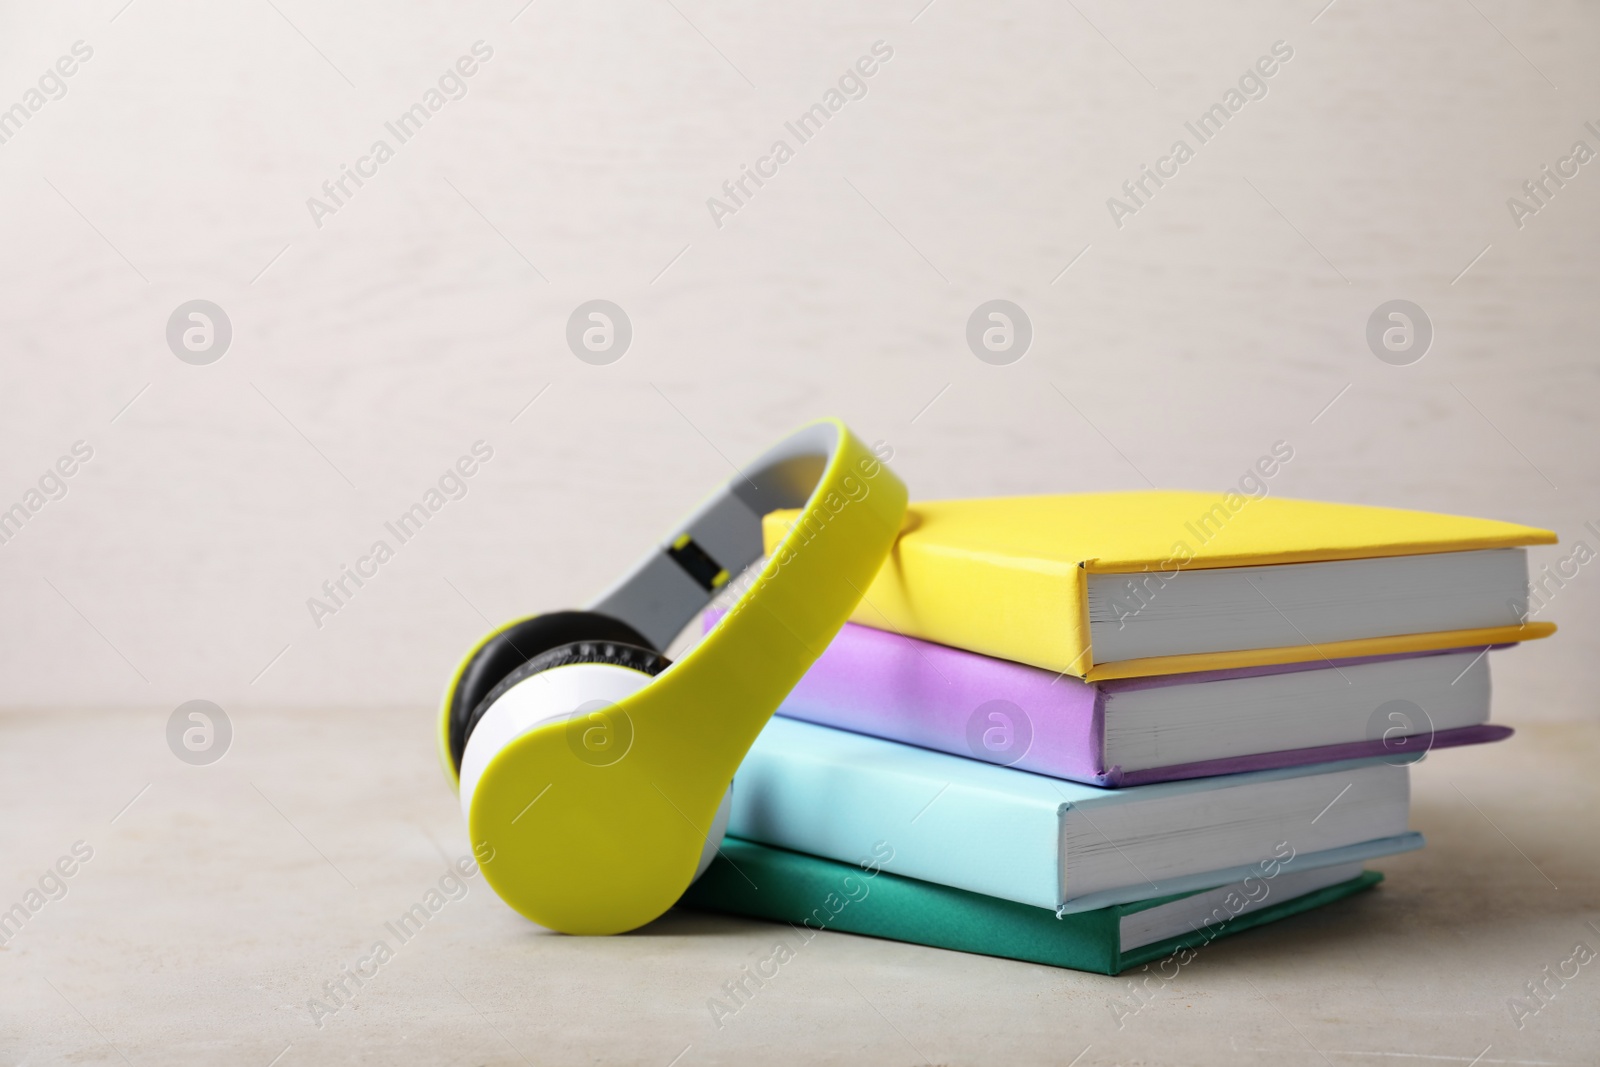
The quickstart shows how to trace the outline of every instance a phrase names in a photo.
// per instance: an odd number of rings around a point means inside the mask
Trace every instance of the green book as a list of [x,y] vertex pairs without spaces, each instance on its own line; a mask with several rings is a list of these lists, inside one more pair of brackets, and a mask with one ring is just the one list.
[[1053,911],[888,873],[879,868],[892,857],[892,849],[853,865],[728,837],[707,871],[678,901],[681,907],[782,921],[809,931],[833,930],[1111,975],[1172,956],[1186,964],[1197,948],[1215,939],[1294,915],[1369,889],[1383,879],[1380,873],[1362,871],[1360,862],[1302,871],[1282,870],[1274,860],[1264,861],[1257,872],[1229,886],[1161,897],[1060,916]]

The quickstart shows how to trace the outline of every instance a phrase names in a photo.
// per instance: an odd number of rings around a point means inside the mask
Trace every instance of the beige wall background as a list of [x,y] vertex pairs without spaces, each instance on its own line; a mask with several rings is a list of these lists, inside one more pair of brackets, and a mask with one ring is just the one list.
[[[432,703],[459,655],[491,622],[584,601],[738,463],[799,422],[828,413],[894,448],[893,464],[919,498],[1160,486],[1223,488],[1280,440],[1295,449],[1274,493],[1493,516],[1555,528],[1564,548],[1534,553],[1540,567],[1597,538],[1595,293],[1600,290],[1600,160],[1588,163],[1519,227],[1506,202],[1581,141],[1600,152],[1600,12],[1593,5],[1467,0],[1220,5],[924,1],[787,5],[671,0],[316,5],[300,0],[222,4],[106,0],[0,8],[0,108],[19,102],[78,40],[93,52],[0,148],[0,507],[17,502],[79,440],[94,454],[0,551],[0,701],[15,706],[340,706]],[[1599,672],[1600,564],[1587,565],[1548,606],[1563,633],[1496,659],[1501,721],[1593,717]],[[494,458],[335,615],[316,627],[306,603],[479,440]],[[1016,302],[1033,322],[1032,347],[1006,367],[980,362],[964,340],[968,314],[992,298]],[[1392,298],[1420,304],[1436,334],[1420,362],[1392,367],[1367,348],[1367,317]],[[567,349],[567,316],[596,297],[625,308],[635,336],[620,361],[593,367]],[[224,308],[234,336],[222,359],[201,367],[178,360],[164,338],[173,309],[196,298]],[[1206,145],[1184,130],[1278,41],[1294,53]],[[480,40],[493,54],[405,145],[384,130]],[[893,55],[806,144],[784,130],[881,40]],[[1182,137],[1196,154],[1119,228],[1106,201]],[[705,202],[782,137],[795,154],[719,228]],[[396,153],[318,227],[306,202],[382,137]]]

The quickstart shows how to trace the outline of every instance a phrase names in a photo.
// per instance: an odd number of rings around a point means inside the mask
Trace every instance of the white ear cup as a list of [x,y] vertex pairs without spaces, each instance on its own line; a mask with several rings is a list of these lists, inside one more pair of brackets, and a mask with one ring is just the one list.
[[[653,678],[639,671],[609,663],[575,663],[540,671],[517,683],[496,699],[475,725],[465,747],[459,771],[461,809],[469,824],[473,794],[483,773],[495,756],[514,740],[536,727],[573,718],[594,701],[617,702],[644,688]],[[698,878],[709,866],[725,833],[731,809],[732,786],[730,782],[709,833],[694,878]]]
[[518,737],[539,726],[572,718],[582,705],[596,701],[616,702],[641,690],[652,680],[650,676],[630,668],[604,663],[574,663],[537,672],[507,690],[485,711],[468,738],[460,768],[460,797],[463,814],[470,817],[471,803],[478,781],[494,756]]

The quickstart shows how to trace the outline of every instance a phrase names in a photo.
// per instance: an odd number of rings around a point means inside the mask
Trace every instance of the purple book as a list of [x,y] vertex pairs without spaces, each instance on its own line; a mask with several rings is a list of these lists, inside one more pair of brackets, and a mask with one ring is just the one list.
[[781,706],[777,714],[1096,786],[1115,787],[1374,756],[1408,757],[1437,748],[1501,740],[1513,732],[1507,727],[1487,724],[1490,689],[1485,648],[1281,665],[1091,683],[1033,667],[848,623]]

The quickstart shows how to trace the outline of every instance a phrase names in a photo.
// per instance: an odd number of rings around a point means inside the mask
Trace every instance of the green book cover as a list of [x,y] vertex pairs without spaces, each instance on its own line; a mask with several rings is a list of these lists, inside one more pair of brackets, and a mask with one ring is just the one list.
[[[705,874],[686,891],[678,906],[782,921],[813,930],[834,930],[1111,975],[1204,945],[1212,940],[1319,907],[1370,888],[1383,879],[1379,872],[1363,872],[1358,877],[1237,914],[1225,906],[1213,913],[1215,920],[1174,937],[1122,951],[1122,917],[1197,894],[1176,894],[1059,917],[1052,911],[896,875],[878,869],[888,854],[855,866],[728,837]],[[1257,882],[1270,895],[1272,876],[1264,873]]]

